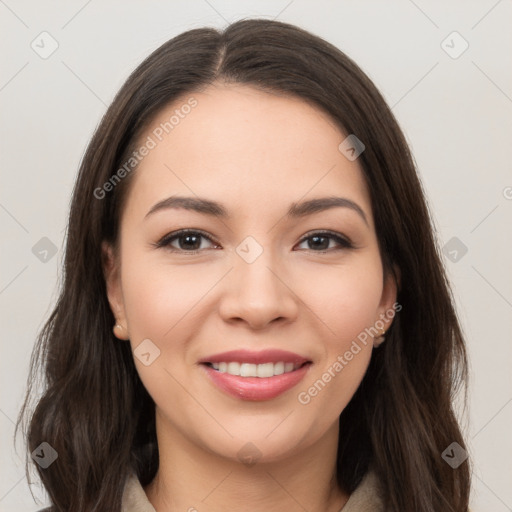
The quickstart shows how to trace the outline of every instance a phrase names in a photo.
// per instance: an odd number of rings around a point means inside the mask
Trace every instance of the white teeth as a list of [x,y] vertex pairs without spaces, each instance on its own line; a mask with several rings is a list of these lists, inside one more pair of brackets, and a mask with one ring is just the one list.
[[227,373],[231,374],[232,375],[240,375],[240,363],[236,362],[228,362],[227,365]]
[[274,364],[274,375],[280,375],[284,373],[284,362],[279,362]]
[[272,363],[263,363],[265,364],[261,364],[257,365],[257,376],[261,378],[274,376],[274,364]]
[[226,373],[237,376],[248,377],[254,377],[265,378],[280,375],[284,373],[288,373],[300,368],[301,364],[297,365],[291,362],[264,363],[262,364],[242,363],[236,362],[220,362],[218,363],[211,363],[212,367],[216,370],[222,373]]
[[256,377],[257,375],[257,364],[243,363],[240,366],[240,376],[245,377]]

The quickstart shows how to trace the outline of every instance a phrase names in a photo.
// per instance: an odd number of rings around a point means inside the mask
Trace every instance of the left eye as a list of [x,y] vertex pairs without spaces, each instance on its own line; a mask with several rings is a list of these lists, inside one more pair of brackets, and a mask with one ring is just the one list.
[[352,248],[353,246],[349,240],[335,233],[329,232],[317,232],[308,235],[302,239],[300,243],[308,242],[309,248],[315,248],[320,250],[315,250],[312,252],[324,252],[330,248],[330,241],[333,241],[343,248]]
[[[201,244],[203,238],[213,244],[217,244],[211,237],[200,231],[182,230],[177,232],[167,235],[156,244],[157,248],[164,247],[172,247],[172,252],[184,252],[195,253],[206,248]],[[310,233],[299,242],[300,245],[308,242],[308,250],[321,253],[333,248],[330,243],[333,241],[343,248],[347,249],[354,247],[349,240],[336,233],[323,231],[325,232],[320,232]],[[173,245],[176,241],[178,246]]]

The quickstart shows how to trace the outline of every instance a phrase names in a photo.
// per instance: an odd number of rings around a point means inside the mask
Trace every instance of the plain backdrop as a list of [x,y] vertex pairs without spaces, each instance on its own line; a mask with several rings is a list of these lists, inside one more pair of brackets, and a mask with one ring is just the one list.
[[469,413],[465,428],[474,465],[472,503],[473,511],[512,511],[512,435],[511,335],[512,331],[512,148],[512,30],[512,4],[510,0],[452,1],[401,0],[385,1],[315,1],[293,0],[256,1],[194,0],[185,2],[76,0],[63,2],[0,0],[0,32],[2,36],[0,86],[1,126],[1,168],[0,217],[2,249],[0,284],[1,337],[0,426],[1,436],[0,511],[35,511],[48,503],[40,482],[31,486],[38,502],[33,501],[24,473],[24,446],[13,442],[14,425],[25,390],[30,354],[37,334],[55,304],[69,202],[78,166],[90,137],[117,90],[140,61],[168,39],[188,29],[206,26],[223,27],[239,18],[264,17],[294,23],[330,41],[353,58],[372,79],[390,104],[410,143],[433,215],[463,329],[467,336],[471,367]]

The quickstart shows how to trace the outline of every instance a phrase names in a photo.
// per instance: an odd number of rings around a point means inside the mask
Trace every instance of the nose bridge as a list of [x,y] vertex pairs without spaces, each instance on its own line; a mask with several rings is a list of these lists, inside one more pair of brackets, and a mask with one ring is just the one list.
[[238,245],[234,255],[233,270],[230,274],[228,287],[224,296],[221,311],[225,319],[239,318],[244,320],[252,326],[263,326],[278,318],[290,319],[296,315],[297,305],[294,295],[286,285],[286,277],[282,271],[283,267],[277,259],[276,252],[269,247],[264,247],[253,237],[247,237]]

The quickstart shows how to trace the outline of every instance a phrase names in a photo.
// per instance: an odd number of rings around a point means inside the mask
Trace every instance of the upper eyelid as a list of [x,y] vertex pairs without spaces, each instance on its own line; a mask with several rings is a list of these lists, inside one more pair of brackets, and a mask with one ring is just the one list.
[[[205,232],[200,229],[194,228],[184,228],[169,233],[163,236],[155,245],[158,247],[167,245],[170,241],[175,239],[180,236],[185,235],[190,233],[194,234],[198,234],[212,242],[212,243],[219,244],[215,238],[211,235]],[[180,252],[188,252],[184,250]]]

